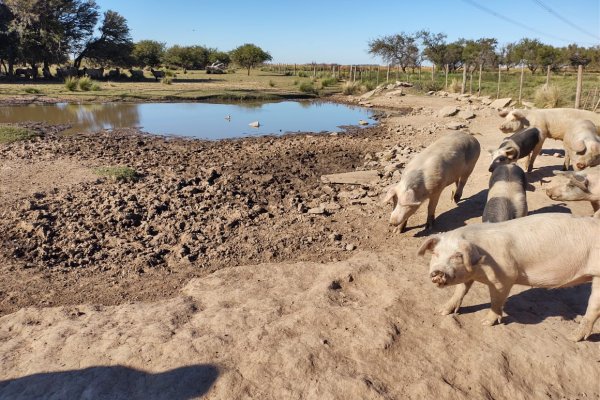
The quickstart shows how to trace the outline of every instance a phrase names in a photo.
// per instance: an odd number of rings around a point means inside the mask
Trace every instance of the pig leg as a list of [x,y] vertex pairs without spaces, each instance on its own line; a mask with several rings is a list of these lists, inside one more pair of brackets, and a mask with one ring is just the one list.
[[563,166],[563,171],[567,171],[569,169],[570,163],[570,154],[568,150],[568,149],[565,148],[565,158]]
[[540,139],[539,143],[536,145],[530,154],[528,158],[527,172],[531,172],[533,168],[534,162],[536,158],[540,153],[542,149],[544,141],[544,139]]
[[569,336],[569,339],[575,342],[586,339],[590,336],[593,326],[596,321],[600,316],[600,277],[594,277],[592,281],[592,289],[586,312],[580,323],[579,327]]
[[442,315],[448,315],[453,313],[457,313],[462,303],[463,298],[467,294],[471,287],[474,281],[473,280],[460,284],[458,284],[453,295],[442,307],[438,312]]
[[482,325],[488,326],[492,326],[497,323],[500,323],[502,316],[503,307],[513,284],[505,286],[499,285],[496,286],[490,283],[488,286],[489,288],[491,300],[491,307],[486,316],[481,321]]
[[430,229],[433,228],[434,224],[435,216],[435,212],[439,198],[441,194],[441,191],[438,192],[434,193],[433,192],[430,196],[428,204],[428,214],[427,218],[426,229]]

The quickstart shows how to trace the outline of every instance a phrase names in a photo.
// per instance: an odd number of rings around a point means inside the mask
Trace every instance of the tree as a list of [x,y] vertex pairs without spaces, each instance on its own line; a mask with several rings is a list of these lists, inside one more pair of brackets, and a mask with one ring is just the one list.
[[176,45],[167,49],[163,58],[164,63],[170,66],[186,69],[204,69],[208,61],[208,52],[206,48],[202,46],[182,46]]
[[532,39],[524,38],[519,41],[514,47],[515,56],[521,61],[518,63],[524,63],[533,75],[540,65],[540,52],[544,45],[537,39]]
[[226,65],[230,64],[231,60],[229,53],[221,51],[217,49],[213,48],[209,48],[208,51],[208,62],[211,63],[220,62]]
[[132,54],[135,65],[142,67],[149,66],[154,68],[160,65],[164,56],[166,47],[165,43],[152,40],[143,40],[136,43],[133,48]]
[[[13,75],[13,67],[17,56],[18,48],[18,36],[15,31],[9,29],[14,18],[14,16],[8,7],[4,4],[0,3],[0,68],[3,66],[8,75]],[[9,65],[4,64],[5,59]]]
[[417,36],[407,34],[403,32],[399,34],[385,36],[372,40],[368,44],[369,48],[368,52],[373,55],[380,56],[387,64],[398,65],[405,73],[407,67],[417,67],[420,63],[420,52],[417,43]]
[[249,75],[252,68],[267,61],[271,61],[272,59],[271,55],[263,50],[259,47],[253,44],[244,44],[231,51],[231,60],[242,67],[247,69]]
[[132,64],[132,58],[131,56],[133,45],[126,19],[118,13],[109,9],[104,14],[103,22],[100,28],[100,37],[91,39],[76,58],[74,62],[74,67],[79,68],[83,59],[87,58],[101,65],[107,64],[111,64],[119,66],[127,66]]
[[415,35],[420,38],[424,46],[423,55],[435,65],[441,68],[448,63],[448,47],[445,41],[447,36],[443,33],[433,34],[427,30],[422,30]]
[[62,62],[67,59],[69,52],[74,51],[91,36],[98,18],[98,7],[94,0],[5,0],[4,2],[14,17],[11,22],[9,30],[17,35],[14,39],[18,47],[18,53],[22,60],[30,63],[34,70],[34,78],[37,71],[36,64],[41,61],[46,69],[52,63]]
[[583,65],[584,67],[589,64],[592,60],[593,48],[588,49],[579,46],[575,44],[571,44],[563,49],[564,58],[573,66]]

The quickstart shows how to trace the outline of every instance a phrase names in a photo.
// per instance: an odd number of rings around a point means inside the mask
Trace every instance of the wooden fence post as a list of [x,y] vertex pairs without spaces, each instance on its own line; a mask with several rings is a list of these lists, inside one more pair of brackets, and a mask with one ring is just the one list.
[[499,97],[500,92],[501,74],[501,66],[499,63],[498,70],[498,77],[497,94],[497,100]]
[[479,70],[478,87],[477,97],[481,95],[481,87],[482,75],[482,71],[483,63],[480,63]]
[[576,90],[575,107],[576,109],[580,108],[581,93],[582,85],[583,65],[578,65],[577,84]]
[[387,69],[386,82],[389,82],[390,69],[390,65],[388,62]]
[[463,64],[463,75],[461,87],[461,94],[464,94],[466,89],[466,84],[467,68],[466,64]]
[[445,90],[449,89],[448,88],[448,81],[449,65],[447,64],[445,64]]
[[546,81],[545,85],[547,86],[549,85],[550,73],[550,65],[548,65],[547,68],[547,72]]
[[522,63],[521,66],[520,84],[519,87],[519,96],[518,101],[519,105],[521,105],[522,95],[522,91],[524,76],[524,63]]

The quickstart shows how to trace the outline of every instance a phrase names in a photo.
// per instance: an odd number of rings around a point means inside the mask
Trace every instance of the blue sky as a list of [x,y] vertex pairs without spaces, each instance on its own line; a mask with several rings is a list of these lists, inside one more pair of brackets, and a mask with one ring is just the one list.
[[[253,43],[271,53],[274,63],[305,63],[314,62],[351,64],[380,62],[367,53],[368,41],[380,36],[402,32],[410,33],[423,29],[447,34],[449,42],[460,38],[475,39],[483,37],[496,37],[501,45],[524,37],[537,38],[546,43],[559,46],[575,43],[586,46],[600,44],[600,0],[413,0],[407,1],[303,0],[299,1],[277,0],[148,0],[144,1],[96,0],[102,11],[109,9],[119,12],[127,19],[134,40],[151,39],[173,44],[190,45],[197,44],[228,51],[244,43]],[[519,23],[514,24],[498,17],[494,13]],[[556,17],[553,12],[568,22]]]

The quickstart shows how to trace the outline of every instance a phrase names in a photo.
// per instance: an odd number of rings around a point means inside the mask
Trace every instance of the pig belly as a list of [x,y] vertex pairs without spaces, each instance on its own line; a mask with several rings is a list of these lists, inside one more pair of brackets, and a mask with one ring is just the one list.
[[584,257],[575,257],[572,255],[560,255],[556,254],[555,257],[548,258],[544,261],[537,261],[531,264],[522,264],[518,266],[518,277],[515,283],[534,287],[547,288],[554,288],[577,285],[591,280],[592,276],[587,273],[587,266],[588,260]]

